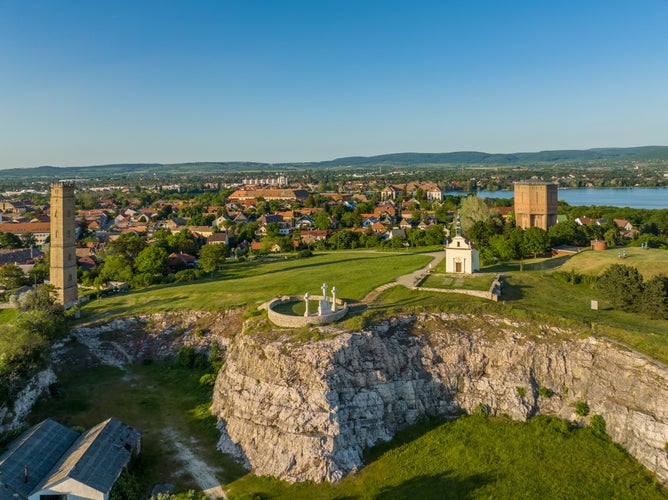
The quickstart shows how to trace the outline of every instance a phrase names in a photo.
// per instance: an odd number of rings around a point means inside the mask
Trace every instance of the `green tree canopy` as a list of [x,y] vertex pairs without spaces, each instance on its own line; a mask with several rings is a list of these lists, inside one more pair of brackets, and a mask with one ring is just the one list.
[[643,278],[636,267],[619,264],[613,264],[606,269],[599,278],[598,283],[598,288],[603,294],[606,300],[610,301],[613,307],[619,308],[623,310],[636,312],[640,310],[643,297]]
[[166,270],[168,262],[168,255],[165,249],[158,245],[154,244],[148,246],[140,252],[135,260],[135,267],[138,273],[145,273],[153,275],[161,274]]
[[0,284],[9,289],[15,289],[24,285],[27,281],[26,276],[22,269],[16,265],[12,264],[6,264],[0,268]]
[[23,247],[23,242],[20,237],[12,233],[8,232],[4,232],[0,231],[0,249],[14,249]]
[[550,240],[546,231],[541,228],[534,226],[524,231],[524,234],[522,246],[522,250],[524,254],[533,254],[535,259],[538,254],[547,252],[550,248]]
[[218,270],[222,265],[225,259],[230,254],[227,245],[221,244],[216,244],[214,245],[206,245],[200,250],[199,262],[200,268],[205,272],[212,272]]
[[112,280],[116,281],[129,282],[132,278],[133,274],[131,260],[124,254],[113,254],[106,257],[99,276],[102,282]]

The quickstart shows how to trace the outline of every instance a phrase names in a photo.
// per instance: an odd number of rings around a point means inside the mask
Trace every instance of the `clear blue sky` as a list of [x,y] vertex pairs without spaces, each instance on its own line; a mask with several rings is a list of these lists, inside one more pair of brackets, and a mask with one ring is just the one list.
[[241,0],[225,1],[0,0],[0,168],[48,165],[64,166],[128,162],[232,161],[295,162],[410,151],[439,152],[466,150],[509,152],[555,149],[668,144],[668,0],[544,1]]

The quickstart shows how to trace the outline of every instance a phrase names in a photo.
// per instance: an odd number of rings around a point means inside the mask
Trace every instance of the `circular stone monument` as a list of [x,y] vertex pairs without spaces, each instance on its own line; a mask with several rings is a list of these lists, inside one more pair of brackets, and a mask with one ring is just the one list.
[[[285,327],[299,327],[307,325],[323,325],[337,321],[345,316],[348,311],[348,306],[343,300],[336,297],[337,288],[333,287],[331,291],[331,297],[327,296],[327,284],[321,285],[322,295],[310,295],[307,291],[304,295],[298,296],[283,296],[263,304],[260,308],[266,308],[268,312],[268,316],[271,321],[278,326]],[[303,315],[281,313],[275,310],[277,306],[291,303],[295,303],[305,301],[305,311]],[[317,303],[317,312],[312,314],[309,304],[314,301]]]

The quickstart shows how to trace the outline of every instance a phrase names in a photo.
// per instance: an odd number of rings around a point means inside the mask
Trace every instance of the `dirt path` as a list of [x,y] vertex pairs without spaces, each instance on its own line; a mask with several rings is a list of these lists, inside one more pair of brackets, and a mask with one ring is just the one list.
[[227,500],[227,496],[224,492],[220,483],[216,477],[216,471],[205,462],[195,455],[191,449],[186,445],[181,437],[174,428],[164,428],[163,433],[169,441],[173,444],[177,451],[176,459],[181,462],[184,468],[192,477],[198,486],[208,498],[215,499],[222,498]]

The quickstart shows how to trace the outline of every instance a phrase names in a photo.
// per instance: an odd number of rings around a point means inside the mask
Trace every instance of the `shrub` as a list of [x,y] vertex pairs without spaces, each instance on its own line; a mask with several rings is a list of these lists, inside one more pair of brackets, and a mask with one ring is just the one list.
[[583,401],[579,401],[574,404],[575,412],[578,416],[585,417],[589,414],[590,409],[587,403]]
[[538,392],[539,396],[547,398],[549,398],[553,395],[553,391],[551,389],[543,387],[541,387]]
[[481,417],[485,418],[490,416],[491,412],[489,406],[483,403],[479,403],[473,410],[471,414],[472,416]]
[[520,398],[524,398],[526,395],[526,391],[524,387],[523,387],[517,386],[519,387],[516,387],[517,394],[518,394]]
[[210,373],[206,373],[200,377],[199,382],[202,385],[206,386],[211,387],[215,384],[216,378],[215,374]]
[[178,362],[180,366],[187,367],[192,367],[195,361],[196,353],[193,347],[189,346],[184,346],[179,349],[178,354]]
[[590,425],[594,434],[601,437],[606,435],[606,423],[604,418],[600,415],[593,415],[590,421]]
[[668,452],[668,443],[667,441],[664,445],[664,452],[665,450],[667,454]]

